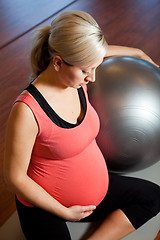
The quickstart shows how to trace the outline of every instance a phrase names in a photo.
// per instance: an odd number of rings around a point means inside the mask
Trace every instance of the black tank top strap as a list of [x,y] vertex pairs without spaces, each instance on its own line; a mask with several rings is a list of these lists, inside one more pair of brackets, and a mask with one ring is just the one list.
[[43,110],[47,115],[54,123],[60,127],[65,128],[72,128],[78,126],[83,120],[85,116],[87,107],[85,95],[82,87],[78,89],[78,92],[82,107],[83,107],[84,113],[83,119],[78,123],[77,124],[73,124],[68,122],[64,120],[59,116],[57,114],[53,109],[48,103],[46,100],[36,87],[31,82],[27,88],[24,90],[27,90],[34,98],[38,103]]

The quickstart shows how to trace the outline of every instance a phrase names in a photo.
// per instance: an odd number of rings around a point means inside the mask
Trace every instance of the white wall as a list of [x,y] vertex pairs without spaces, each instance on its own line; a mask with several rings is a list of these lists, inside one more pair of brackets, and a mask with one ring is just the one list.
[[[154,240],[155,237],[160,228],[160,214],[154,218],[152,219],[139,229],[133,233],[122,239],[125,240]],[[21,231],[19,222],[17,214],[17,212],[15,212],[11,217],[0,229],[0,239],[3,240],[25,240],[25,239]],[[147,179],[160,185],[160,162],[159,162],[154,165],[148,168],[134,173],[126,174],[126,175],[138,177],[142,178]],[[88,223],[68,223],[68,226],[71,232],[72,240],[80,240],[80,238],[87,229],[89,225]]]

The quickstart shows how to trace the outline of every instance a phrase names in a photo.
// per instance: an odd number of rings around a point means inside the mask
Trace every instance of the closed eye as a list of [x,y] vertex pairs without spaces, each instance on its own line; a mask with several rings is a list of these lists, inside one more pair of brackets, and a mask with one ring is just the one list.
[[82,73],[88,75],[86,74],[90,74],[90,73],[83,70],[82,69]]

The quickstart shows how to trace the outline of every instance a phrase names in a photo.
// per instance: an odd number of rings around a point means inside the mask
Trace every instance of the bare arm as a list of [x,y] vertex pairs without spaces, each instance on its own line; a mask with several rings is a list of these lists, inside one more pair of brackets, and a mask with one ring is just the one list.
[[105,58],[107,58],[113,56],[129,56],[138,57],[142,59],[146,60],[150,62],[158,67],[160,67],[157,64],[152,61],[152,59],[141,50],[137,48],[134,48],[122,46],[109,45],[108,48],[107,54],[106,54]]
[[74,206],[70,208],[67,208],[61,204],[56,200],[39,185],[34,181],[27,175],[27,171],[30,160],[31,155],[35,140],[38,133],[38,126],[31,110],[23,103],[16,103],[12,110],[9,120],[6,140],[5,159],[4,170],[6,181],[13,191],[34,205],[52,213],[60,217],[71,221],[75,221],[85,217],[91,214],[94,209],[94,206]]

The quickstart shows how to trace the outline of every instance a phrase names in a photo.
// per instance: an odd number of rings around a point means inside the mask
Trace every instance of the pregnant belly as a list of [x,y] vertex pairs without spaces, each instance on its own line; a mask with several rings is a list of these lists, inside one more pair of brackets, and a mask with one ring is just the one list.
[[[51,160],[47,159],[41,163],[35,164],[36,165],[31,164],[29,168],[28,175],[58,201],[65,206],[68,207],[75,205],[98,205],[102,201],[106,194],[108,189],[108,172],[106,164],[102,154],[100,150],[95,141],[93,141],[84,151],[77,155],[71,158],[60,160]],[[33,205],[23,200],[22,198],[18,197],[21,202],[25,205],[29,206],[33,206]],[[35,161],[37,163],[36,158]]]
[[64,160],[63,165],[59,166],[58,170],[56,174],[56,178],[54,190],[51,195],[64,205],[68,207],[74,205],[88,205],[92,204],[97,206],[101,202],[105,196],[107,192],[108,188],[108,173],[106,164],[102,154],[97,145],[94,141],[87,149],[77,156],[73,158]]

